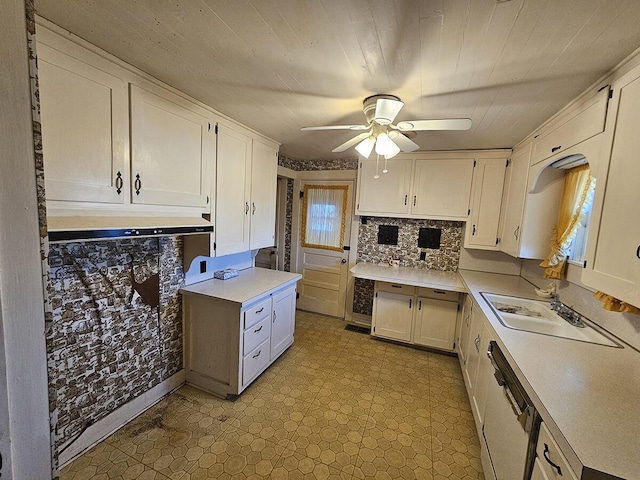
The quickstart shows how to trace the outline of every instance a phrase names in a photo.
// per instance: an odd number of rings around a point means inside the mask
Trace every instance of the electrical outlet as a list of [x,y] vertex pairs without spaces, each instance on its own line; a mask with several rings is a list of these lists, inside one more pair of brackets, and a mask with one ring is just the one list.
[[201,260],[203,261],[200,261],[200,273],[202,274],[206,273],[207,269],[207,263],[205,260]]
[[426,260],[426,253],[425,251],[421,251],[420,254],[420,260],[422,261]]

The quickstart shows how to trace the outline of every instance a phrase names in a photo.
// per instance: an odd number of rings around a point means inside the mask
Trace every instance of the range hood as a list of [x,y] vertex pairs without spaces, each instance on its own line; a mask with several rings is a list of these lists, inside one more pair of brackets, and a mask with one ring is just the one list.
[[60,243],[78,241],[93,241],[97,240],[138,237],[148,237],[174,235],[185,235],[210,233],[214,231],[213,223],[199,217],[151,217],[99,216],[53,216],[47,218],[49,243]]

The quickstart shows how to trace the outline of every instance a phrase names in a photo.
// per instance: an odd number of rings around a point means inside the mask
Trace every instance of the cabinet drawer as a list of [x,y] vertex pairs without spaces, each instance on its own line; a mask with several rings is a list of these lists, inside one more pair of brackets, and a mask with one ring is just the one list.
[[270,337],[271,324],[270,317],[264,318],[256,324],[245,330],[243,334],[243,352],[249,352],[255,349],[259,345]]
[[269,344],[269,339],[267,339],[243,358],[242,371],[242,383],[244,387],[253,380],[255,376],[267,366],[269,362],[270,351]]
[[459,302],[459,293],[457,292],[440,289],[436,289],[418,288],[418,295],[422,297],[430,298],[435,299],[455,302]]
[[533,150],[531,158],[531,166],[551,156],[559,153],[575,145],[604,131],[609,94],[609,88],[605,88],[579,106],[572,112],[567,112],[566,116],[558,121],[557,125],[549,126],[547,131],[541,132],[534,140]]
[[270,317],[271,310],[271,299],[270,297],[257,304],[248,309],[244,313],[244,329],[247,329],[251,327],[268,316]]
[[409,295],[414,295],[415,291],[415,287],[413,286],[396,283],[376,282],[376,286],[378,291],[382,291],[391,293],[395,293]]
[[[577,480],[577,479],[563,454],[544,423],[541,423],[536,452],[544,473],[549,480],[558,480],[562,479]],[[559,468],[561,473],[557,473]]]

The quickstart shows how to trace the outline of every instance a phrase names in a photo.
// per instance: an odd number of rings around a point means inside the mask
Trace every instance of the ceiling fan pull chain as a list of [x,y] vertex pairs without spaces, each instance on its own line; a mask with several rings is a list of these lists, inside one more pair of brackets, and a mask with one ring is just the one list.
[[379,177],[378,169],[379,167],[379,155],[377,155],[376,158],[376,172],[374,176],[374,179],[378,179]]
[[382,172],[384,174],[388,173],[387,163],[388,161],[388,157],[387,159],[385,155],[385,164],[384,168]]

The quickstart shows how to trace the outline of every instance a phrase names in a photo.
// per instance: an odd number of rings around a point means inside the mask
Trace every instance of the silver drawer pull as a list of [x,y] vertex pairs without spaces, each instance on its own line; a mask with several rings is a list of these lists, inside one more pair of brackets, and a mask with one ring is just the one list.
[[275,310],[273,312],[273,323],[275,323],[277,316],[277,314]]
[[257,354],[253,355],[252,358],[256,358],[261,354],[261,350],[259,350]]
[[257,314],[261,313],[264,309],[264,307],[260,308],[260,309],[255,311],[256,315]]
[[254,330],[254,333],[257,333],[261,331],[263,327],[263,325],[261,325],[258,329]]

